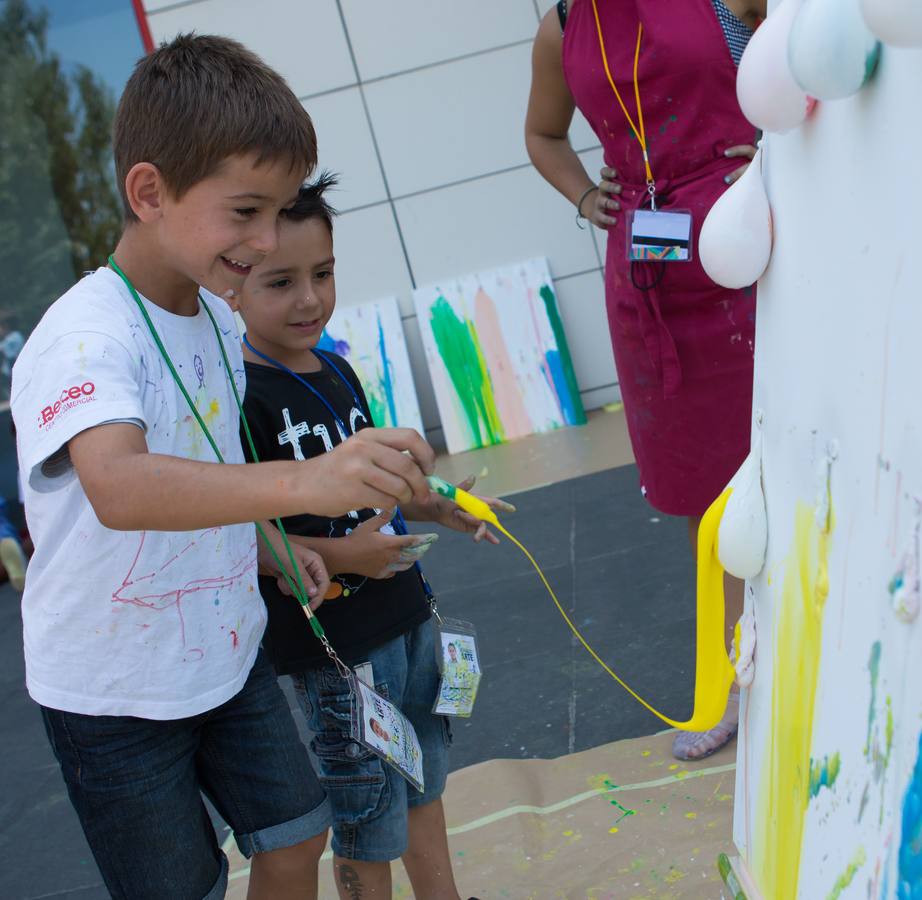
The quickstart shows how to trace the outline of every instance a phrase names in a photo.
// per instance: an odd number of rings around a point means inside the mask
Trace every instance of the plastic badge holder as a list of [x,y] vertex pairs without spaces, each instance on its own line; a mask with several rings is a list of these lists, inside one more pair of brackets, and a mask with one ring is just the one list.
[[442,617],[435,626],[438,638],[436,652],[440,675],[438,692],[433,708],[434,713],[449,716],[467,718],[471,715],[482,675],[478,652],[475,627],[470,622]]
[[639,209],[629,213],[627,233],[627,259],[633,262],[685,262],[692,259],[692,216],[690,211],[686,210],[653,211],[648,209]]
[[424,791],[423,755],[415,730],[410,722],[397,707],[352,674],[349,679],[353,694],[352,717],[352,738],[398,771],[406,780],[420,791]]

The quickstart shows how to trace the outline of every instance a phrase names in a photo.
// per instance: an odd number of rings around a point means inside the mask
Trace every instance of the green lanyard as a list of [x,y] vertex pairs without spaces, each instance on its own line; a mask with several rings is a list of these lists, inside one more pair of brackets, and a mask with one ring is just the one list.
[[[319,621],[310,608],[303,583],[286,531],[280,518],[273,520],[282,537],[297,584],[293,581],[260,524],[255,523],[258,534],[268,549],[292,592],[300,604],[314,634],[322,643],[326,652],[340,671],[346,668],[335,653]],[[110,255],[107,262],[123,281],[137,305],[152,337],[176,384],[185,399],[220,463],[225,461],[215,441],[176,370],[147,310],[132,283]],[[213,326],[224,364],[227,377],[231,386],[254,462],[259,462],[258,457],[217,322],[203,297],[199,294],[199,301],[207,314]]]

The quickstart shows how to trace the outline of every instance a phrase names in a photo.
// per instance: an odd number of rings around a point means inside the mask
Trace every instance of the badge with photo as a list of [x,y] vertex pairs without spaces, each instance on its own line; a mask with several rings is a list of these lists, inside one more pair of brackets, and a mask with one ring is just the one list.
[[482,675],[479,659],[475,627],[471,623],[460,620],[441,617],[435,627],[438,635],[436,650],[440,674],[438,693],[432,712],[442,715],[467,718],[471,715]]
[[423,755],[415,730],[410,722],[397,707],[354,675],[351,679],[354,700],[353,709],[352,738],[396,769],[404,778],[421,792],[424,788]]

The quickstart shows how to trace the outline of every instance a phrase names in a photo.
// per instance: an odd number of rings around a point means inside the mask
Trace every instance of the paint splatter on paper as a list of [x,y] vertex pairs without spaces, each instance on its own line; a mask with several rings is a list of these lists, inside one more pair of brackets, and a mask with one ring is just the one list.
[[344,356],[356,372],[367,398],[374,423],[377,427],[410,427],[422,432],[423,426],[409,360],[397,298],[389,298],[353,306],[338,306],[318,343],[318,348]]
[[414,294],[425,351],[449,451],[453,453],[504,442],[530,434],[586,422],[584,412],[546,260],[539,258],[450,281],[419,288]]
[[863,848],[859,848],[856,852],[852,860],[843,873],[839,876],[834,884],[832,889],[827,896],[827,900],[839,900],[843,892],[853,881],[857,872],[866,863],[866,854]]
[[922,734],[920,734],[916,762],[903,798],[902,811],[897,894],[898,900],[918,900],[922,895]]
[[840,768],[840,753],[835,753],[830,756],[825,757],[821,760],[810,760],[809,794],[811,798],[815,798],[822,787],[832,788],[839,774]]

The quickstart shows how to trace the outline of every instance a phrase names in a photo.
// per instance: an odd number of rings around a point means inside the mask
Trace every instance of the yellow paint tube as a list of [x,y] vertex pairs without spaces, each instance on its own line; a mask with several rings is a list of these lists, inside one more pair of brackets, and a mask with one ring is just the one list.
[[707,731],[719,722],[725,710],[729,691],[735,676],[725,645],[724,571],[717,556],[717,535],[719,524],[731,492],[729,487],[714,501],[705,514],[700,525],[698,539],[696,660],[694,704],[692,716],[686,721],[678,721],[665,716],[640,696],[603,661],[575,626],[563,608],[540,567],[529,552],[499,521],[494,511],[482,500],[434,476],[428,479],[434,491],[454,501],[459,507],[473,516],[494,526],[519,548],[533,566],[563,619],[586,650],[611,677],[643,706],[670,726],[687,731]]

